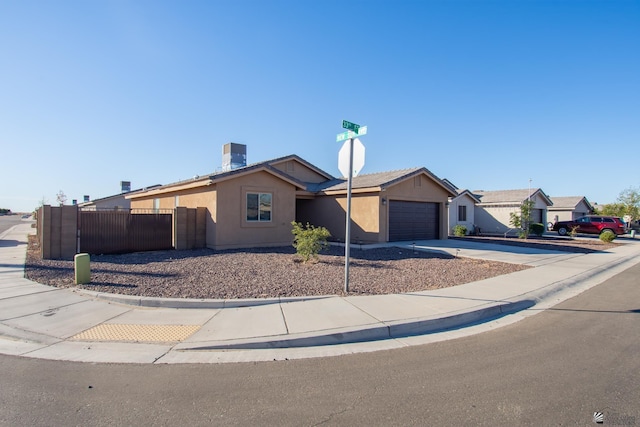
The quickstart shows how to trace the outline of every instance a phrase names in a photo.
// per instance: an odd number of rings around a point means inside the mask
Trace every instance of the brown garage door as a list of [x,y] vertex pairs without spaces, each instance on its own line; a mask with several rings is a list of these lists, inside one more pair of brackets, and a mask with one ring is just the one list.
[[397,201],[390,201],[389,208],[389,241],[422,240],[439,239],[439,211],[437,203]]

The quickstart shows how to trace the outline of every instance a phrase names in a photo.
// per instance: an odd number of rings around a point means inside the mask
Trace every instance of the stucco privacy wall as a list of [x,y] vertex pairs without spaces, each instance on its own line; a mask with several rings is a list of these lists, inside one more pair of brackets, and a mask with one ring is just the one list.
[[39,208],[37,212],[37,235],[40,247],[40,253],[43,259],[55,259],[72,260],[76,254],[78,230],[78,210],[76,206],[67,206],[53,207],[49,205],[44,205]]
[[[77,252],[79,242],[82,249],[82,237],[79,233],[78,222],[78,216],[82,215],[77,206],[67,206],[53,207],[46,205],[38,209],[36,214],[37,224],[37,236],[40,248],[40,254],[43,259],[55,259],[72,260]],[[173,212],[173,227],[172,232],[174,249],[189,249],[205,247],[205,208],[194,209],[182,208]]]

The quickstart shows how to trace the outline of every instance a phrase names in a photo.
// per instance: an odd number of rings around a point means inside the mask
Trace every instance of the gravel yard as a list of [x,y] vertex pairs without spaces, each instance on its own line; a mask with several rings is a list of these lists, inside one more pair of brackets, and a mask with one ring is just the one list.
[[[215,251],[207,249],[184,251],[162,251],[115,255],[91,256],[91,283],[80,287],[89,290],[129,295],[174,298],[203,298],[224,299],[332,295],[342,295],[344,284],[344,247],[332,247],[321,253],[317,262],[301,263],[292,247],[287,247],[229,251]],[[529,267],[395,248],[362,250],[351,249],[350,295],[373,295],[439,289],[519,271]],[[37,242],[33,235],[30,239],[25,270],[27,278],[39,283],[60,287],[74,287],[74,261],[41,260],[37,255]],[[555,246],[559,249],[583,252],[607,248],[597,240],[593,249],[581,244]]]

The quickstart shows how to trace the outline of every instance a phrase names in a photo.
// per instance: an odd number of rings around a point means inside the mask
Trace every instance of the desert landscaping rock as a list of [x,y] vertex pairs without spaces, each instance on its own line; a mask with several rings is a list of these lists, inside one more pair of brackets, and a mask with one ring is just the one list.
[[[315,262],[302,263],[291,247],[225,251],[205,249],[185,251],[161,251],[114,255],[91,256],[91,283],[78,287],[95,291],[148,297],[225,299],[333,295],[343,295],[344,279],[344,248],[333,246],[321,253]],[[471,259],[440,254],[389,247],[369,250],[352,249],[350,268],[350,295],[369,295],[411,292],[449,287],[519,271],[529,267],[512,264]],[[27,279],[44,284],[63,288],[74,286],[74,261],[43,260],[38,257],[35,238],[30,240],[25,271]]]

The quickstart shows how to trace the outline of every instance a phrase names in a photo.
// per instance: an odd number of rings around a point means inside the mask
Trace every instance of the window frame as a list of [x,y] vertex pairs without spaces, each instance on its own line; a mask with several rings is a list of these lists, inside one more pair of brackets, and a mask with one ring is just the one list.
[[[458,205],[458,221],[467,221],[467,206],[465,205]],[[461,214],[462,212],[462,216]]]
[[[245,196],[245,204],[244,219],[246,223],[253,224],[258,224],[273,223],[273,201],[274,197],[273,192],[265,191],[246,191]],[[262,219],[263,213],[262,215],[263,210],[261,209],[263,196],[269,196],[269,201],[268,210],[264,210],[264,212],[269,214],[269,219]],[[257,206],[254,208],[251,204],[249,198],[251,196],[257,196]],[[249,211],[250,209],[257,209],[256,216],[255,214],[256,219],[250,218]]]

